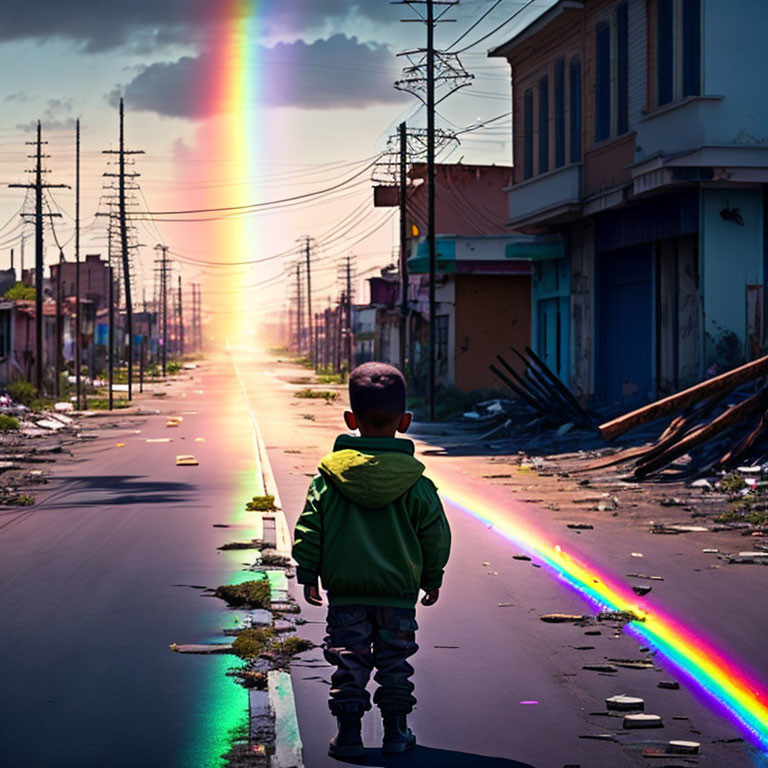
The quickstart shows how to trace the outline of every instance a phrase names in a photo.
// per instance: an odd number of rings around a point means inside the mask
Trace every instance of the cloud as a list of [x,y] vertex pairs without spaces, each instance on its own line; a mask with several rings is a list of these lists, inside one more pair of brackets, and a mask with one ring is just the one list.
[[[361,108],[371,105],[401,101],[404,97],[392,87],[398,72],[398,63],[389,47],[379,43],[361,43],[356,38],[339,34],[310,43],[301,40],[291,43],[279,43],[271,48],[254,46],[253,75],[261,84],[258,100],[262,106],[314,109]],[[210,94],[217,92],[216,84],[227,76],[222,63],[214,60],[209,53],[195,57],[185,56],[174,62],[155,63],[146,67],[125,86],[115,88],[107,98],[114,105],[122,94],[130,108],[180,118],[201,118],[217,112],[240,108],[239,104],[211,103]]]
[[23,91],[17,91],[8,95],[3,99],[4,103],[24,103],[29,101],[35,98],[34,96],[31,96],[27,93]]
[[[41,119],[42,126],[46,131],[69,130],[74,130],[76,125],[76,118],[69,116],[74,107],[74,101],[71,99],[66,99],[52,98],[47,101],[45,110]],[[31,131],[36,129],[37,123],[37,119],[17,124],[15,128],[25,131]]]
[[362,18],[380,22],[397,20],[398,12],[389,3],[358,0],[274,0],[268,3],[261,0],[132,0],[128,2],[108,2],[94,0],[38,0],[33,13],[25,0],[2,0],[2,23],[0,27],[0,42],[24,39],[46,40],[55,38],[75,41],[87,52],[100,52],[127,45],[135,51],[154,50],[168,43],[188,43],[190,39],[200,40],[200,32],[216,36],[217,25],[229,22],[234,18],[254,15],[258,36],[285,34],[299,34],[307,30],[348,19]]

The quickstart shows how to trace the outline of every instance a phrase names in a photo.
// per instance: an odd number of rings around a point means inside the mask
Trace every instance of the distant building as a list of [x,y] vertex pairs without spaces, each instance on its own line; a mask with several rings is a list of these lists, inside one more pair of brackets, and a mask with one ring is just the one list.
[[[81,298],[91,301],[98,307],[106,306],[109,293],[109,270],[107,262],[102,260],[100,254],[87,254],[84,260],[80,261],[80,286]],[[62,297],[72,297],[76,295],[76,288],[77,264],[71,260],[61,263],[62,285]],[[55,263],[50,265],[51,278],[50,282],[51,290],[55,292],[57,287],[59,264]]]

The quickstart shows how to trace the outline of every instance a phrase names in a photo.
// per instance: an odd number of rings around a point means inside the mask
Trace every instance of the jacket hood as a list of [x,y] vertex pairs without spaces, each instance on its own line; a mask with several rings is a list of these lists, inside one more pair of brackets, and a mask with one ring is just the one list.
[[[410,441],[380,439],[387,444],[377,445],[370,439],[356,438],[339,438],[335,450],[322,459],[319,466],[320,472],[350,501],[363,508],[374,509],[385,507],[409,491],[421,477],[425,469],[424,465],[413,457],[413,445]],[[383,452],[375,452],[380,447]]]

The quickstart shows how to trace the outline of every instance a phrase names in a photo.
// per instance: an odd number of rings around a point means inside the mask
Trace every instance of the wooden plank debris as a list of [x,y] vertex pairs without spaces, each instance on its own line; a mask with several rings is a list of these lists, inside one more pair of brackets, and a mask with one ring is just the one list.
[[707,380],[682,391],[654,402],[600,425],[599,431],[606,440],[611,440],[637,427],[683,409],[708,397],[713,397],[731,391],[744,384],[752,382],[768,375],[768,355],[733,370]]

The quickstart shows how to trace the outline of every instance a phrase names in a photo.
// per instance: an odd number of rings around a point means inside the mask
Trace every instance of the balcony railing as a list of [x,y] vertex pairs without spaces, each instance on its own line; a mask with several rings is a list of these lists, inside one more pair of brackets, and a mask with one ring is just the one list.
[[509,227],[516,227],[533,224],[566,220],[577,216],[581,209],[582,166],[579,162],[559,168],[524,181],[507,188],[509,207]]

